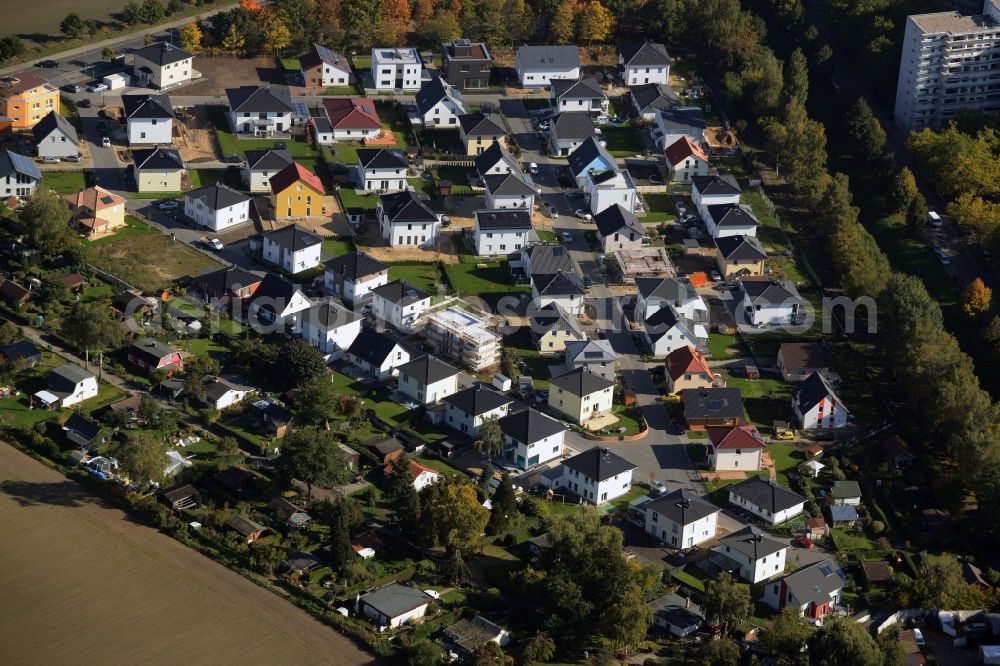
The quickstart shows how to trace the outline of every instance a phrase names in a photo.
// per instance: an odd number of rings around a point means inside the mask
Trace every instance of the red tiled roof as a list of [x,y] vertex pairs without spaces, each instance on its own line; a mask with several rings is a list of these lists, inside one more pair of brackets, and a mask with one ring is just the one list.
[[693,346],[689,345],[673,351],[665,357],[666,372],[674,380],[685,374],[703,374],[711,381],[713,377],[712,372],[704,355]]
[[686,136],[684,136],[670,144],[665,150],[666,162],[672,166],[678,164],[688,157],[694,156],[702,160],[707,163],[709,161],[706,153]]
[[126,199],[99,186],[83,189],[76,193],[65,195],[63,197],[67,202],[76,207],[82,207],[96,212],[112,206],[126,204]]
[[325,193],[322,183],[318,177],[310,171],[297,163],[293,163],[286,168],[272,176],[270,180],[272,192],[277,193],[283,191],[296,182],[300,181],[313,189],[321,195]]
[[751,426],[708,426],[707,430],[709,438],[713,445],[717,449],[732,450],[736,449],[747,450],[764,448],[764,443],[760,438],[755,428]]
[[374,105],[370,99],[357,97],[339,98],[324,99],[323,103],[329,122],[334,129],[354,129],[363,130],[378,129],[382,126]]
[[[439,475],[437,471],[413,460],[409,460],[409,472],[411,477],[414,481],[419,477],[422,472],[428,472],[435,475]],[[394,471],[394,464],[390,463],[384,467],[384,473],[387,475],[392,475]]]

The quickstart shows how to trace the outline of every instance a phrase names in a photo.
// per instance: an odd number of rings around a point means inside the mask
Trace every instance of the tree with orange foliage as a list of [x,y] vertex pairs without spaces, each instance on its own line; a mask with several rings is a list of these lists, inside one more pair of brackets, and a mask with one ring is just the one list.
[[411,16],[410,6],[408,0],[382,0],[380,10],[380,25],[379,34],[381,43],[387,46],[398,46],[404,43]]
[[261,5],[254,0],[241,0],[240,4],[241,8],[248,11],[252,13],[258,13],[261,9]]
[[577,39],[588,43],[605,41],[613,30],[615,20],[613,14],[597,0],[590,0],[578,14],[577,31]]
[[971,282],[967,286],[962,292],[960,300],[963,313],[971,319],[978,320],[990,312],[992,304],[992,289],[986,285],[981,278],[977,277]]
[[343,42],[344,30],[341,18],[342,5],[341,0],[317,0],[316,7],[316,16],[319,40],[325,43],[334,44]]
[[417,0],[416,4],[414,8],[412,17],[418,34],[424,34],[428,22],[435,14],[434,0]]

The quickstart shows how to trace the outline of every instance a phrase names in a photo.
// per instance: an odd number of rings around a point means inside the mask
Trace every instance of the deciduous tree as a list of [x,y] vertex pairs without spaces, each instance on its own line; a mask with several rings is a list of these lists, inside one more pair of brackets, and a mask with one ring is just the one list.
[[197,22],[193,22],[184,26],[180,32],[180,47],[189,53],[196,54],[201,51],[202,32]]
[[422,507],[430,521],[437,543],[445,545],[449,552],[458,551],[464,556],[472,553],[479,545],[489,519],[489,512],[481,506],[474,488],[471,484],[452,478],[446,477],[422,491]]
[[775,657],[779,666],[804,666],[808,663],[807,656],[803,649],[814,632],[814,628],[790,608],[786,609],[772,619],[770,625],[760,638],[761,644],[771,652]]
[[919,192],[915,178],[912,172],[909,168],[905,166],[901,168],[894,181],[891,195],[895,210],[902,212],[906,211],[912,200]]
[[78,13],[69,13],[60,23],[60,31],[69,38],[74,39],[81,37],[86,33],[86,25]]
[[968,318],[978,320],[982,318],[991,311],[992,299],[992,289],[986,285],[980,277],[975,277],[963,290],[961,296],[961,307],[963,312]]
[[575,31],[575,20],[578,10],[578,2],[575,0],[563,0],[556,9],[549,27],[553,41],[557,44],[569,44],[573,39]]
[[64,318],[60,331],[61,335],[79,350],[94,352],[116,348],[121,345],[123,337],[122,330],[117,321],[109,316],[106,305],[96,302],[77,304],[70,315]]
[[577,38],[588,43],[601,42],[607,39],[614,29],[615,20],[613,14],[598,0],[591,0],[583,6],[577,20]]
[[77,240],[69,225],[70,211],[59,196],[49,191],[44,191],[40,188],[21,209],[18,215],[20,225],[33,245],[47,258],[61,254],[77,244]]
[[823,234],[832,235],[843,225],[858,222],[859,209],[853,206],[848,175],[837,173],[829,181],[816,209],[816,217],[818,228]]
[[21,56],[25,50],[25,45],[21,39],[14,35],[8,35],[0,38],[0,59],[7,60]]
[[280,52],[288,48],[291,44],[292,36],[283,16],[273,12],[268,14],[263,23],[263,30],[264,42],[268,49],[275,53]]
[[383,0],[380,4],[379,35],[380,42],[388,46],[397,46],[404,44],[411,16],[410,6],[408,0]]
[[475,445],[478,451],[487,457],[488,460],[491,464],[493,457],[501,452],[503,448],[504,438],[499,425],[499,419],[495,416],[484,419]]
[[519,517],[516,495],[514,491],[509,473],[504,473],[499,486],[491,499],[492,507],[490,511],[489,532],[496,535],[501,535],[509,533],[512,525],[516,524]]
[[238,53],[243,51],[246,43],[243,34],[239,29],[235,23],[231,23],[225,36],[222,42],[222,47],[226,52],[233,53]]
[[278,465],[288,480],[297,479],[307,484],[307,495],[311,500],[311,490],[313,485],[332,486],[346,481],[348,477],[348,470],[343,460],[334,435],[328,431],[318,430],[312,426],[295,430],[285,436],[282,445]]
[[881,294],[888,280],[891,269],[887,258],[869,232],[858,221],[843,223],[833,236],[831,244],[837,270],[844,290],[850,297],[869,296],[875,299]]
[[166,465],[168,461],[163,446],[160,441],[151,434],[144,432],[135,432],[129,434],[124,440],[115,445],[112,449],[113,456],[118,460],[121,472],[135,485],[142,486],[150,482],[159,482],[163,480]]
[[808,98],[809,78],[807,59],[801,49],[795,49],[790,55],[784,66],[784,96],[786,100],[796,100],[804,106]]
[[723,636],[715,640],[711,640],[704,644],[698,652],[698,663],[704,666],[735,666],[739,665],[740,653],[739,647],[730,639]]
[[882,666],[882,654],[867,628],[862,625],[847,619],[835,619],[827,622],[809,641],[809,649],[810,663],[816,666],[841,666],[845,664],[860,666]]
[[528,664],[551,661],[555,654],[556,648],[555,643],[549,635],[542,631],[536,631],[532,637],[526,641],[522,649],[521,655],[522,661]]
[[741,625],[746,622],[750,615],[751,603],[749,586],[735,581],[729,573],[723,572],[714,580],[708,582],[705,587],[704,604],[706,615],[706,620],[709,624],[721,626],[725,636],[730,628]]
[[911,197],[905,212],[905,220],[907,229],[910,234],[918,237],[926,225],[928,210],[927,204],[923,194],[918,191]]
[[354,45],[361,49],[366,49],[371,47],[378,29],[379,13],[379,0],[342,0],[342,21],[346,34],[346,39],[349,44]]
[[299,414],[307,423],[321,426],[336,414],[338,409],[340,396],[333,385],[329,374],[324,373],[314,376],[298,387],[296,402]]
[[767,146],[775,160],[780,172],[789,182],[794,192],[808,203],[816,203],[823,191],[827,159],[825,129],[822,124],[810,119],[803,105],[796,100],[791,100],[788,104],[783,118],[767,121],[764,129]]

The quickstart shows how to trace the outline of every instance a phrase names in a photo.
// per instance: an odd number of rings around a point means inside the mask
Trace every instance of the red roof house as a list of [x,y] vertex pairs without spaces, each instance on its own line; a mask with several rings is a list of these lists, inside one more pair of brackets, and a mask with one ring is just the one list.
[[674,393],[684,389],[693,388],[709,388],[713,386],[714,380],[713,374],[704,355],[691,345],[677,349],[667,355],[665,359],[665,378],[667,386],[669,392]]
[[765,444],[756,429],[752,426],[742,425],[740,426],[710,426],[706,428],[709,440],[708,449],[708,458],[712,471],[755,471],[761,469],[761,454]]
[[360,132],[367,130],[381,130],[381,122],[373,102],[369,98],[355,97],[349,98],[329,98],[322,101],[328,119],[332,128],[335,132],[341,130],[355,130]]

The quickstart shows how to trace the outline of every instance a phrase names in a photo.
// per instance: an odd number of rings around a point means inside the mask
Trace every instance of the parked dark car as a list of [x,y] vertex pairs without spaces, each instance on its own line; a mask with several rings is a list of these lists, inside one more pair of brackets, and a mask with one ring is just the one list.
[[59,62],[55,60],[48,59],[38,62],[37,66],[44,68],[55,68],[59,66]]
[[91,100],[87,99],[82,99],[77,102],[77,106],[81,108],[91,108],[92,104]]

